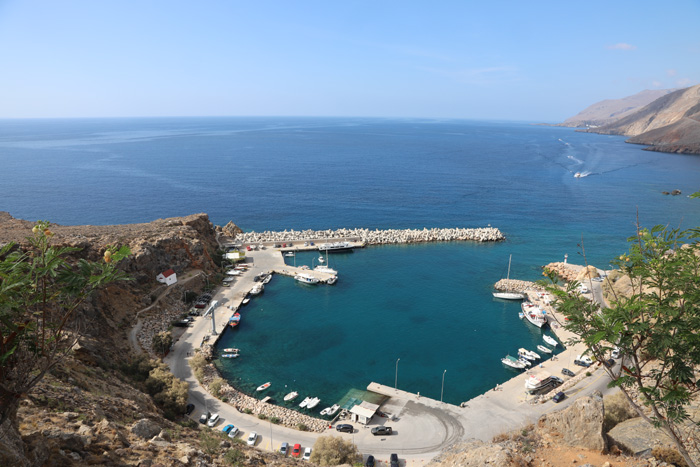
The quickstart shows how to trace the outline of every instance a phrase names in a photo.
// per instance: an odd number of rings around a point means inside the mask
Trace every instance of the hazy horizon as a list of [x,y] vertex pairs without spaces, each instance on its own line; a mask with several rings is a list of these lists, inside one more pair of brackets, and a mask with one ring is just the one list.
[[655,1],[588,2],[585,6],[549,1],[526,5],[502,1],[474,4],[452,0],[434,4],[360,1],[343,4],[315,1],[258,3],[215,1],[199,4],[179,1],[123,2],[116,4],[78,0],[61,2],[8,0],[0,3],[0,58],[6,66],[0,76],[1,118],[292,117],[409,118],[487,120],[556,123],[574,115],[597,101],[627,97],[646,89],[665,89],[685,87],[700,83],[700,39],[693,32],[700,13],[700,2],[681,0],[662,10]]

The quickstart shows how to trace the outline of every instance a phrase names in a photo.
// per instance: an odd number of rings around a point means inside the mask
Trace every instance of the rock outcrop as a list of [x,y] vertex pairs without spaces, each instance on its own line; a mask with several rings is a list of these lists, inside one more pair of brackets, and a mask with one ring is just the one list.
[[556,434],[560,437],[561,442],[569,446],[602,451],[606,449],[606,442],[603,430],[604,410],[602,393],[597,392],[590,396],[579,398],[569,407],[561,411],[544,415],[539,420],[537,425],[538,431]]
[[429,466],[452,467],[463,467],[506,466],[517,465],[516,460],[522,458],[511,449],[500,444],[492,443],[485,443],[481,441],[475,440],[474,441],[455,445],[442,453],[427,465]]
[[637,456],[645,456],[649,455],[654,447],[661,446],[674,446],[673,442],[663,431],[652,426],[651,424],[640,417],[636,417],[622,422],[617,425],[607,433],[611,443],[619,448],[624,452]]

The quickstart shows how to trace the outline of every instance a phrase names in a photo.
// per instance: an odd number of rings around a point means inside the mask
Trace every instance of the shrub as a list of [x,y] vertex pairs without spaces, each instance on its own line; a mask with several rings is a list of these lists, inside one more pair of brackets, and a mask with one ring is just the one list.
[[248,414],[252,414],[252,410],[249,408],[245,408],[244,411],[244,413]]
[[275,424],[279,424],[281,422],[280,418],[276,417],[273,417],[270,419],[271,423]]
[[677,467],[689,467],[679,452],[674,449],[665,447],[657,447],[652,449],[651,455],[658,460],[670,464],[674,465]]
[[356,446],[349,440],[346,441],[339,437],[331,436],[321,436],[316,441],[313,447],[310,461],[323,466],[333,466],[343,464],[352,464],[361,459],[361,458]]
[[308,431],[308,427],[304,424],[303,423],[299,423],[297,426],[297,429],[301,431]]
[[157,354],[162,356],[166,354],[172,345],[173,341],[173,337],[171,332],[167,331],[154,335],[152,342],[152,348]]
[[633,408],[622,392],[620,391],[604,398],[604,419],[603,426],[604,432],[607,432],[613,428],[618,424],[624,421],[639,416]]
[[258,418],[262,420],[266,420],[267,419],[267,415],[262,413],[261,412],[258,416]]
[[154,402],[162,408],[166,417],[170,419],[175,419],[184,412],[187,403],[188,395],[188,384],[185,382],[174,377],[165,364],[161,363],[150,371],[148,379],[144,383],[147,391],[153,398]]
[[243,453],[240,449],[234,447],[226,451],[224,455],[224,459],[229,465],[236,466],[241,466],[245,465],[245,457]]
[[210,383],[209,388],[211,394],[218,398],[222,395],[220,393],[222,385],[223,385],[224,381],[221,377],[215,379]]
[[213,456],[219,452],[220,446],[220,438],[214,434],[210,429],[206,429],[201,431],[200,432],[200,444],[203,451],[209,455]]
[[194,356],[189,359],[189,366],[195,370],[200,369],[202,369],[202,371],[207,364],[207,361],[203,354],[198,352]]

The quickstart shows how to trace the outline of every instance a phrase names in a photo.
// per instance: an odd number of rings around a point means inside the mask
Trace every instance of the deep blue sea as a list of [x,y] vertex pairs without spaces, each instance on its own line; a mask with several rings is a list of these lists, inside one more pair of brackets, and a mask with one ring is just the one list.
[[[517,319],[517,305],[492,300],[489,287],[504,274],[509,254],[513,254],[512,278],[538,279],[541,265],[564,258],[582,264],[582,241],[588,262],[603,268],[626,248],[626,238],[634,233],[637,216],[644,227],[659,224],[686,227],[700,226],[700,201],[685,196],[700,189],[700,157],[649,152],[618,137],[578,133],[571,129],[531,125],[526,123],[447,120],[335,118],[170,118],[130,119],[0,120],[0,208],[21,219],[45,219],[64,224],[119,224],[205,212],[220,226],[232,220],[245,230],[323,229],[345,227],[398,228],[497,226],[509,240],[496,244],[455,243],[431,245],[376,247],[330,258],[341,274],[336,286],[305,287],[288,278],[276,277],[245,310],[240,329],[223,337],[223,344],[242,348],[244,357],[220,364],[223,371],[247,391],[268,380],[274,383],[268,393],[278,399],[291,388],[324,399],[319,408],[337,401],[352,388],[364,388],[371,381],[394,385],[398,358],[398,387],[439,399],[445,369],[444,401],[458,403],[479,394],[512,375],[498,359],[522,346],[534,348],[542,334]],[[310,265],[317,255],[299,255],[296,260]],[[681,189],[682,196],[663,196],[660,192]],[[588,176],[574,179],[576,171]]]

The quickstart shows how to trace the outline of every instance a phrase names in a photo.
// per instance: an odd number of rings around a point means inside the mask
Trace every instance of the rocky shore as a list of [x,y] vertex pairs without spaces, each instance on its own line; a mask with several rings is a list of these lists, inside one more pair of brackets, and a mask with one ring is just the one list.
[[240,233],[235,236],[235,241],[247,244],[255,244],[271,242],[308,241],[343,239],[361,242],[367,245],[459,241],[493,242],[505,240],[505,236],[497,228],[488,227],[484,228],[460,228],[402,229],[374,230],[357,228],[353,229],[322,230],[318,231],[312,230],[297,231],[293,230]]
[[520,280],[510,279],[500,279],[494,286],[495,289],[499,291],[526,292],[524,291],[529,290],[543,290],[543,288],[537,285],[533,282]]

